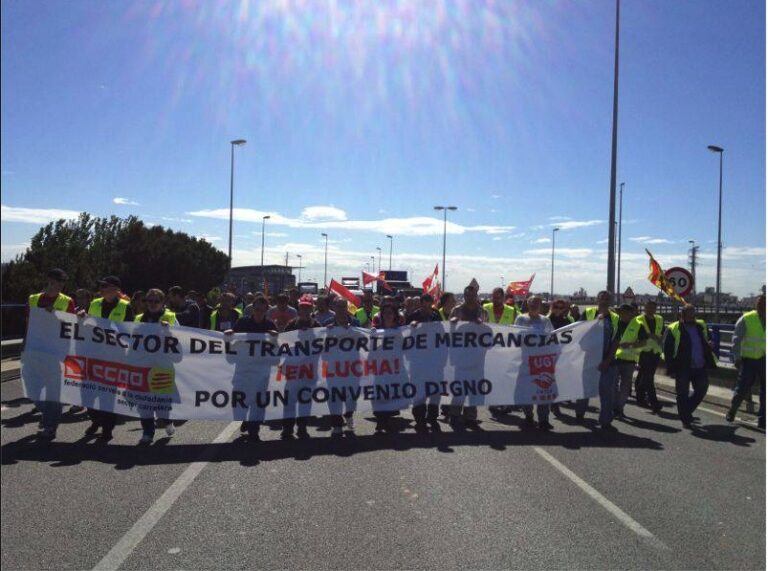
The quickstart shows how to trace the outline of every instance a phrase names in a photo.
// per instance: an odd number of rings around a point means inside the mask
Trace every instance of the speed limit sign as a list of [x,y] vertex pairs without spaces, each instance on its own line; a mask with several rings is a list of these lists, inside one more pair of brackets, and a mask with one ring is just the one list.
[[677,293],[682,297],[686,296],[692,289],[694,285],[694,280],[692,274],[687,269],[680,267],[672,267],[665,271],[665,276],[669,282],[674,288]]

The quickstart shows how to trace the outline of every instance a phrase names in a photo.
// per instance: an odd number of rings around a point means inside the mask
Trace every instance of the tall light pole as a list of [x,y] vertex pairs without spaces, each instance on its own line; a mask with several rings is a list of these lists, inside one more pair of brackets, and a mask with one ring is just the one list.
[[325,238],[325,242],[324,265],[324,286],[327,294],[327,284],[328,286],[327,277],[327,271],[328,249],[328,233],[322,233],[321,236]]
[[689,244],[691,244],[691,255],[690,259],[691,269],[691,273],[693,280],[692,292],[695,297],[696,294],[696,274],[697,258],[697,254],[699,247],[695,245],[695,240],[689,240]]
[[551,267],[551,281],[550,300],[552,300],[554,296],[554,267],[555,245],[555,232],[559,231],[559,227],[555,227],[552,231],[552,244]]
[[617,140],[618,118],[618,98],[619,76],[619,33],[620,11],[620,0],[616,0],[615,46],[613,109],[612,142],[610,188],[608,251],[607,272],[607,291],[611,292],[615,292],[615,267],[616,263],[615,248],[616,242],[614,222],[615,218],[616,184]]
[[392,262],[393,242],[393,236],[391,235],[386,235],[386,236],[390,241],[389,265],[389,271],[393,270],[392,269]]
[[620,303],[619,297],[621,294],[621,286],[620,282],[621,272],[621,255],[622,227],[623,205],[623,191],[625,184],[624,182],[620,183],[619,202],[618,238],[618,256],[616,286],[617,303]]
[[434,209],[438,211],[443,211],[444,215],[443,249],[442,260],[442,290],[447,292],[446,277],[446,272],[445,268],[446,264],[446,249],[447,227],[447,211],[456,211],[458,207],[452,206],[434,206]]
[[723,155],[724,149],[714,145],[709,145],[708,149],[713,152],[719,153],[720,157],[719,193],[718,226],[717,251],[716,284],[716,295],[715,322],[719,324],[720,318],[721,277],[722,234],[722,192],[723,170]]
[[265,224],[266,220],[272,218],[269,214],[262,217],[262,237],[261,258],[262,274],[263,272],[264,262],[265,240]]
[[237,139],[231,141],[231,166],[230,189],[230,205],[229,228],[229,245],[228,250],[229,266],[230,270],[232,266],[232,247],[233,225],[233,199],[234,177],[234,152],[235,146],[240,146],[246,143],[246,139]]
[[298,266],[299,273],[298,274],[298,282],[301,283],[301,279],[302,259],[302,255],[300,254],[296,254],[297,257],[299,261]]
[[378,262],[378,273],[382,272],[381,271],[381,260],[382,250],[380,247],[376,247],[376,249],[378,252],[379,259]]

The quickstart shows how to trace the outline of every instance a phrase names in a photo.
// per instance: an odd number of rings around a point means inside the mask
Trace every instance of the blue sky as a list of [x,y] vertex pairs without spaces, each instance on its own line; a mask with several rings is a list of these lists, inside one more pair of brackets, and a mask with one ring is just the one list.
[[[613,76],[614,1],[304,2],[277,1],[2,2],[2,260],[12,259],[46,221],[87,211],[99,216],[136,214],[146,221],[208,238],[216,247],[227,250],[231,139],[245,138],[248,144],[236,149],[234,265],[260,263],[262,216],[267,215],[266,262],[304,261],[303,279],[323,280],[323,231],[329,234],[329,275],[355,275],[382,247],[386,269],[390,234],[395,235],[393,268],[411,270],[413,282],[420,283],[442,256],[442,217],[432,209],[440,203],[459,207],[449,215],[447,286],[455,291],[476,277],[484,290],[537,273],[534,290],[548,291],[552,229],[556,225],[555,291],[569,294],[582,285],[592,294],[605,286]],[[618,181],[625,181],[621,284],[648,293],[646,246],[664,266],[685,265],[689,239],[701,245],[698,289],[714,284],[717,225],[718,160],[706,145],[724,146],[723,289],[745,296],[765,283],[765,5],[759,0],[672,2],[657,0],[624,0],[622,7]]]

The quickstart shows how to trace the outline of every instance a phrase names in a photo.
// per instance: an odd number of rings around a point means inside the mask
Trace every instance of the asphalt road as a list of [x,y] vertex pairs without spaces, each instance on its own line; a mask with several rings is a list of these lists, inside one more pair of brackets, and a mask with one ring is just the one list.
[[373,423],[358,414],[356,435],[334,440],[312,426],[310,441],[280,442],[278,430],[262,430],[264,441],[256,445],[242,442],[233,423],[186,422],[171,439],[159,436],[151,447],[136,447],[141,431],[136,420],[118,426],[111,444],[80,440],[87,423],[79,416],[66,415],[55,442],[42,444],[34,439],[37,423],[17,381],[2,383],[2,564],[4,569],[394,569],[503,569],[765,569],[765,435],[746,423],[729,427],[718,413],[701,411],[698,428],[684,431],[670,404],[658,417],[631,405],[617,435],[597,432],[592,412],[588,425],[554,420],[555,432],[547,434],[521,428],[519,414],[494,421],[481,409],[482,431],[455,433],[444,424],[442,433],[373,435]]

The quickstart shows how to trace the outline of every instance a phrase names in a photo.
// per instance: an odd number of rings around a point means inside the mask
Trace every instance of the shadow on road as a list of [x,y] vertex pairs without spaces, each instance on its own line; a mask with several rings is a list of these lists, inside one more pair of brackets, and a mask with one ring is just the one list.
[[721,425],[712,425],[694,426],[691,431],[692,435],[699,438],[712,441],[724,442],[728,442],[738,446],[749,446],[757,441],[753,438],[736,434],[738,426],[734,425]]
[[543,433],[536,429],[515,431],[493,429],[493,423],[485,422],[486,429],[461,432],[444,431],[420,434],[406,433],[359,435],[346,434],[344,438],[315,437],[305,440],[248,442],[240,437],[231,442],[219,444],[170,444],[167,439],[158,440],[151,446],[139,447],[81,439],[75,442],[43,442],[29,436],[3,446],[1,452],[3,465],[15,464],[22,461],[50,462],[52,467],[69,466],[85,462],[95,462],[114,465],[115,469],[129,469],[137,466],[167,464],[185,464],[200,460],[201,456],[212,462],[238,462],[246,466],[254,466],[260,463],[290,458],[306,460],[319,456],[350,456],[383,450],[436,449],[447,454],[463,446],[485,446],[492,450],[503,451],[508,447],[525,446],[543,446],[573,449],[586,448],[628,448],[662,450],[663,446],[655,440],[619,433]]

